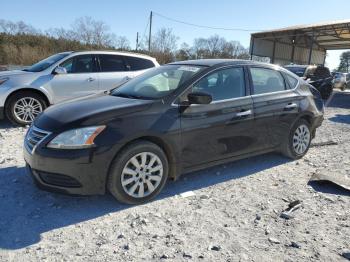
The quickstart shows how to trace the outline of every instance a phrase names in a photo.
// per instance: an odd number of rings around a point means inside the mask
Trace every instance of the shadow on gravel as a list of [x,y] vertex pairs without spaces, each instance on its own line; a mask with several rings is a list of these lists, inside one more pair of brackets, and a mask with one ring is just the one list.
[[328,105],[328,107],[341,108],[346,109],[350,109],[350,92],[335,92],[332,99]]
[[[126,209],[132,206],[120,204],[109,195],[88,197],[76,197],[63,195],[42,191],[35,187],[30,177],[26,175],[24,167],[11,167],[0,169],[0,249],[20,249],[40,242],[42,233],[56,229],[72,225],[108,214]],[[289,160],[273,153],[261,156],[255,157],[211,168],[200,172],[196,172],[184,175],[177,181],[169,181],[163,191],[155,201],[173,196],[184,192],[203,188],[227,181],[251,175],[257,172],[283,164],[289,161]]]
[[0,130],[3,129],[11,128],[15,128],[17,126],[15,126],[7,120],[6,119],[2,119],[1,121],[0,119]]
[[325,181],[311,181],[307,184],[309,185],[316,191],[323,193],[332,194],[337,195],[350,196],[350,191],[349,191],[338,185],[334,183]]
[[[328,119],[329,120],[337,123],[350,124],[350,115],[342,115],[339,114],[335,115],[335,116]],[[349,102],[350,104],[350,99]]]

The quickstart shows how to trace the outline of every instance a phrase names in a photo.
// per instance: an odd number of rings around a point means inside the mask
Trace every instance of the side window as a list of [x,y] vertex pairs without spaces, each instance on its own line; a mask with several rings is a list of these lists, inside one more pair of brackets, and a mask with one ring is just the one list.
[[99,55],[100,64],[101,68],[101,72],[115,72],[126,71],[126,69],[124,63],[124,62],[121,56],[113,55]]
[[280,72],[277,71],[272,69],[260,68],[252,68],[250,69],[251,73],[252,81],[253,82],[254,94],[261,94],[273,92],[282,91],[286,89],[284,80]]
[[60,64],[60,66],[66,68],[68,74],[69,73],[87,73],[96,72],[95,67],[94,59],[93,56],[89,55],[79,55],[81,56],[76,56],[67,60]]
[[133,71],[142,70],[154,67],[155,66],[153,62],[147,59],[140,58],[131,56],[124,56],[124,61],[125,59],[128,70]]
[[71,58],[67,60],[60,64],[60,67],[64,67],[66,69],[67,73],[72,73],[73,62],[73,58]]
[[289,74],[285,73],[284,74],[285,78],[287,81],[289,85],[290,89],[294,89],[297,85],[298,84],[298,80],[294,77]]
[[206,76],[197,82],[192,88],[192,92],[206,92],[212,96],[213,101],[235,98],[245,96],[245,91],[244,70],[240,67],[235,67],[237,68],[232,68],[220,70],[210,74]]

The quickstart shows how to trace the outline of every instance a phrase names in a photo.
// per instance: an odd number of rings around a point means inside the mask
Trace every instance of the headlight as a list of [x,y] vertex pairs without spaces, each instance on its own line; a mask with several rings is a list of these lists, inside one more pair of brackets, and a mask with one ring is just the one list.
[[63,149],[78,149],[90,147],[94,146],[94,140],[105,128],[105,126],[92,126],[94,127],[89,127],[70,130],[62,133],[56,136],[56,137],[46,146],[50,148]]
[[3,78],[0,78],[0,85],[4,83],[8,80],[10,79],[7,77]]

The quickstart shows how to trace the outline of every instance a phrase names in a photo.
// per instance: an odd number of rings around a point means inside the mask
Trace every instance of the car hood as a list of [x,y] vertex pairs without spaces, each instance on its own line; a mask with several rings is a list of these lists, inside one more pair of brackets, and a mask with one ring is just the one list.
[[32,72],[30,72],[19,70],[13,70],[11,71],[6,71],[0,72],[0,78],[7,77],[15,76],[24,75],[32,74]]
[[154,102],[151,100],[145,100],[124,98],[105,94],[99,94],[97,95],[91,96],[73,100],[52,106],[47,109],[34,121],[34,125],[39,128],[51,132],[59,132],[71,128],[103,124],[119,116],[145,110]]

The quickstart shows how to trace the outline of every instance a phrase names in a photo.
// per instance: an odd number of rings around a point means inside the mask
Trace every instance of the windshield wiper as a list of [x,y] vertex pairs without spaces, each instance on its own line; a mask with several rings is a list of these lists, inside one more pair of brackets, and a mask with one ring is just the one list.
[[118,94],[113,94],[113,96],[123,97],[124,98],[139,99],[145,99],[147,100],[152,98],[138,95],[131,94],[121,93],[116,93]]

